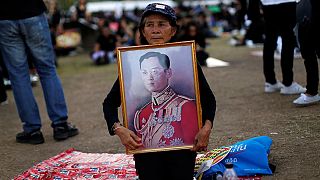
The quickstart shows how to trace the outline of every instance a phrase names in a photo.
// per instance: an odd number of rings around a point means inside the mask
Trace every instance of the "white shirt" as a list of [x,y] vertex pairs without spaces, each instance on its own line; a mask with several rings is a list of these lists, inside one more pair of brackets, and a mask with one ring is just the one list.
[[265,5],[275,5],[285,3],[292,2],[296,2],[296,0],[261,0],[262,4]]

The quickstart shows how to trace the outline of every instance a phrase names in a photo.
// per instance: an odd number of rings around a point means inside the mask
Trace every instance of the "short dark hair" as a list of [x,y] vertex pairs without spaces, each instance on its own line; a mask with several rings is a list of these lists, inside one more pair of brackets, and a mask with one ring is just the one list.
[[164,54],[157,52],[147,52],[147,53],[141,56],[139,60],[140,66],[140,70],[141,68],[141,64],[144,60],[149,58],[152,57],[156,57],[160,60],[159,61],[160,64],[163,68],[168,69],[170,68],[170,61],[169,57],[165,54]]

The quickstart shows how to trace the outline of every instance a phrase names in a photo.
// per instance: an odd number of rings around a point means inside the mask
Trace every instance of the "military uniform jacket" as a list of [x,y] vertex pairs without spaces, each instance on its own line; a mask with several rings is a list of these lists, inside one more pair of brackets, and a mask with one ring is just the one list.
[[195,136],[199,129],[197,117],[197,108],[194,100],[184,96],[179,95],[174,92],[172,88],[168,87],[156,96],[152,96],[152,101],[147,104],[142,108],[136,112],[134,120],[134,126],[138,136],[142,139],[143,146],[146,148],[157,148],[177,146],[192,145],[194,141]]

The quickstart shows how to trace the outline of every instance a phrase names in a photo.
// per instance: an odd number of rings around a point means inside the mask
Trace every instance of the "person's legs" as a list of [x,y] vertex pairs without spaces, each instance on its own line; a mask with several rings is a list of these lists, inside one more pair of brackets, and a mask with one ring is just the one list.
[[1,54],[1,51],[0,53],[0,67],[2,70],[2,74],[3,78],[9,79],[9,77],[7,69],[4,63],[3,58]]
[[4,82],[3,71],[4,66],[3,61],[2,55],[1,54],[1,50],[0,52],[0,105],[8,103],[7,102],[7,95]]
[[5,64],[7,68],[11,82],[14,96],[19,116],[23,124],[23,128],[25,132],[30,132],[38,130],[41,128],[41,122],[37,104],[33,95],[32,88],[30,82],[29,71],[27,61],[26,51],[24,42],[23,38],[20,33],[20,28],[17,21],[0,20],[0,46]]
[[279,23],[280,35],[282,39],[281,63],[281,66],[283,78],[283,83],[285,86],[289,86],[292,84],[293,80],[293,68],[294,50],[296,42],[296,39],[294,35],[294,31],[293,30],[296,23],[296,3],[294,2],[292,3],[288,3],[280,4],[279,7],[281,7],[282,13],[282,14],[279,18],[281,19],[281,23]]
[[166,157],[167,165],[167,173],[170,175],[168,179],[181,180],[191,180],[193,179],[194,169],[196,157],[196,153],[189,150],[180,150],[178,151],[172,151],[168,157]]
[[[3,81],[3,77],[1,67],[0,70],[0,105],[8,103],[7,102],[7,95],[4,83]],[[1,53],[0,55],[1,57]]]
[[33,58],[33,62],[36,68],[39,75],[46,103],[48,114],[52,122],[53,127],[58,124],[65,123],[68,117],[67,112],[67,108],[62,87],[61,83],[58,77],[56,72],[54,58],[55,58],[49,29],[46,17],[43,14],[35,17],[25,19],[20,21],[21,31],[24,37],[26,45],[27,45]]
[[92,52],[90,55],[90,56],[92,60],[95,64],[95,65],[99,65],[108,64],[109,62],[108,52],[102,51],[98,51],[96,52]]
[[195,163],[196,153],[189,150],[176,150],[172,151],[158,152],[152,153],[138,154],[134,155],[136,169],[140,180],[161,180],[165,179],[180,180],[193,180],[194,169]]
[[265,24],[265,40],[263,50],[263,68],[265,79],[267,83],[273,84],[277,83],[277,82],[274,70],[274,52],[276,48],[277,36],[278,38],[277,29],[277,23],[276,25],[277,18],[274,14],[274,7],[272,6],[264,6],[263,8],[264,12]]
[[306,71],[307,87],[306,85],[307,90],[306,93],[313,96],[317,94],[318,94],[319,73],[318,67],[318,63],[317,59],[316,50],[314,46],[315,45],[313,39],[314,38],[313,33],[312,34],[310,27],[311,29],[310,24],[308,25],[300,25],[299,28],[298,34],[299,39],[301,54],[304,60]]
[[314,104],[320,102],[320,97],[318,94],[319,75],[318,62],[317,58],[319,57],[319,42],[320,40],[318,24],[320,18],[319,13],[320,8],[320,4],[318,0],[310,0],[312,7],[312,14],[311,21],[306,21],[300,24],[299,23],[298,35],[302,57],[303,57],[307,75],[306,80],[307,78],[306,94],[302,94],[296,99],[292,102],[296,105],[303,105],[305,106]]
[[163,152],[156,152],[154,153],[150,153],[136,154],[134,155],[135,165],[136,170],[139,177],[139,180],[158,180],[169,179],[164,175],[168,172],[162,171],[165,167],[167,165],[163,163]]

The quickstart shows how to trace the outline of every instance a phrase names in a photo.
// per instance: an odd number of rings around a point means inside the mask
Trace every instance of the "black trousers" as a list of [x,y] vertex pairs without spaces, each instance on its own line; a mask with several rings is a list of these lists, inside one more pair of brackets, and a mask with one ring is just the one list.
[[293,29],[296,23],[296,2],[291,2],[289,3],[285,3],[274,5],[263,6],[263,10],[265,22],[265,39],[263,51],[263,69],[266,82],[272,84],[276,84],[276,78],[274,70],[274,52],[277,46],[277,39],[279,35],[282,39],[281,65],[283,81],[284,86],[290,86],[293,81],[293,64],[294,48],[296,44],[296,40],[294,34]]
[[168,151],[158,152],[139,154],[134,155],[136,169],[139,176],[139,180],[192,180],[193,176],[195,163],[196,153],[189,150],[175,150],[173,151]]
[[319,75],[318,60],[317,60],[320,56],[320,45],[319,47],[320,40],[320,36],[319,34],[320,30],[318,26],[320,20],[318,15],[317,12],[319,12],[320,8],[320,1],[318,0],[310,0],[312,7],[312,16],[311,20],[303,23],[299,24],[298,29],[298,36],[300,47],[302,57],[303,57],[306,70],[307,80],[307,87],[306,85],[307,90],[306,93],[311,95],[315,95],[318,94]]

